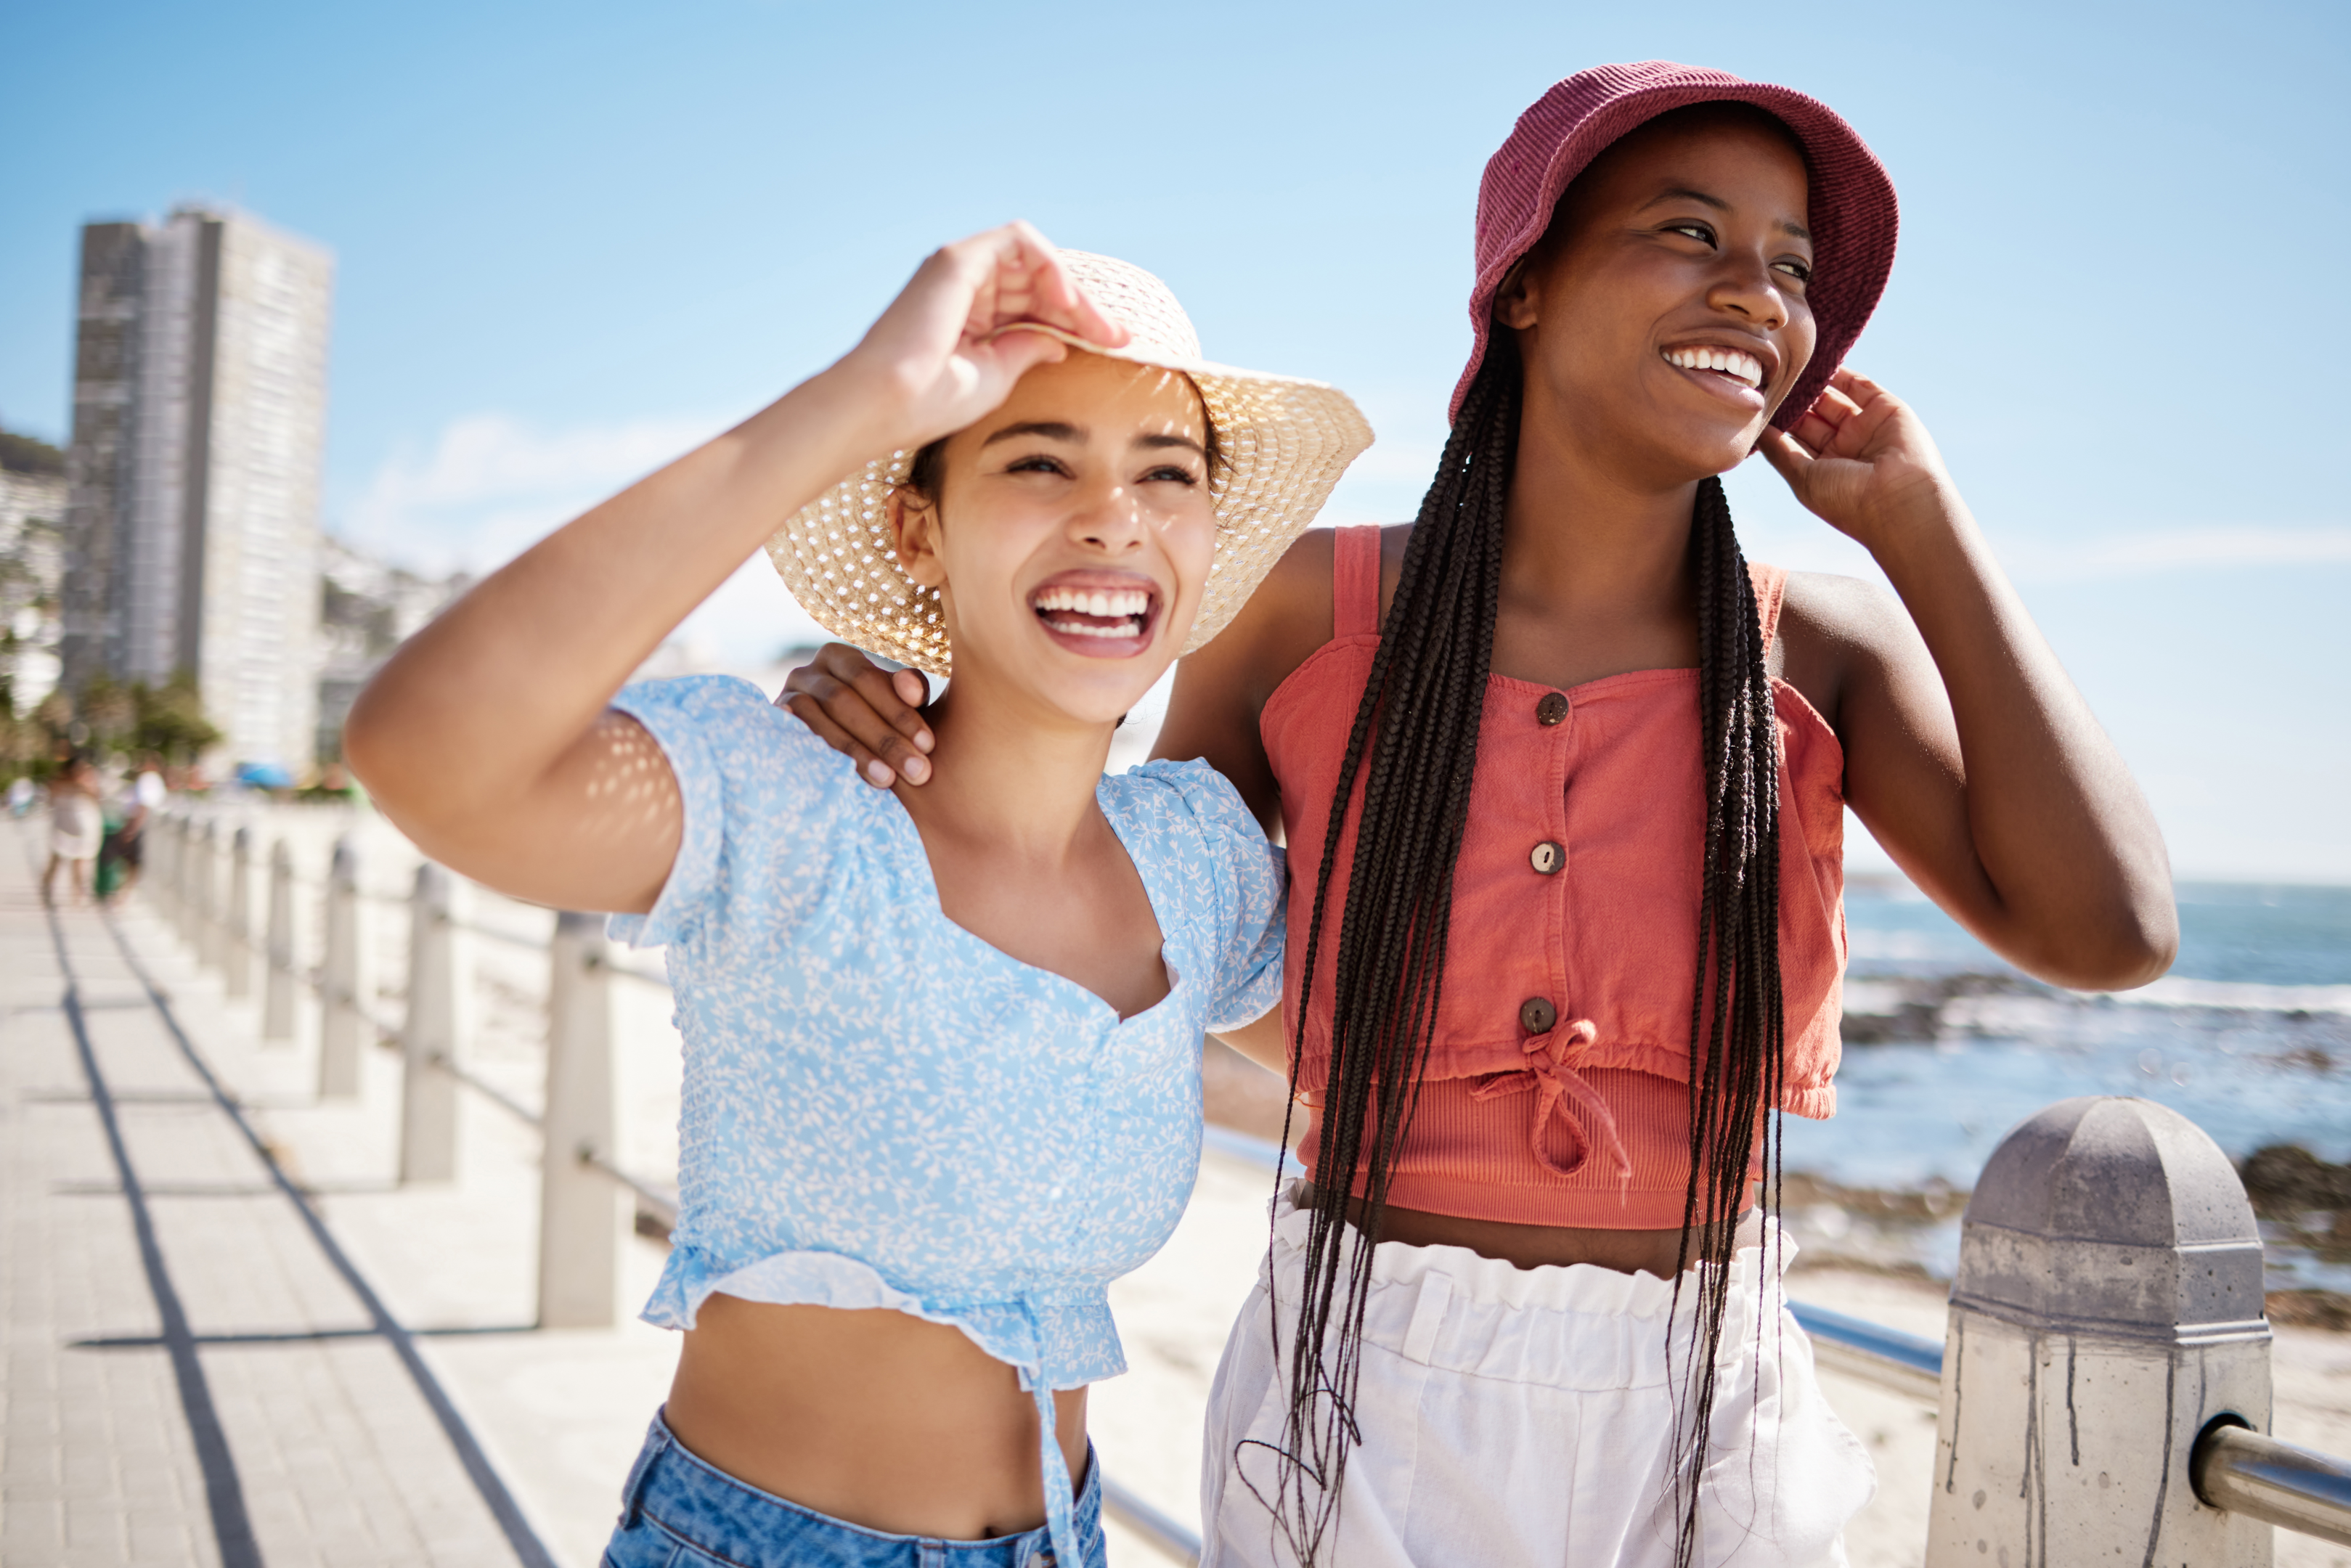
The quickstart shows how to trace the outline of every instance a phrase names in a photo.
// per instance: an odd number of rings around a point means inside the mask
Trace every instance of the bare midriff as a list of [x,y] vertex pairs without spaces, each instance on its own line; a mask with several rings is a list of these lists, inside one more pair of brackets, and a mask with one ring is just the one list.
[[[753,1487],[848,1523],[880,1531],[950,1540],[992,1540],[1044,1525],[1037,1408],[1012,1367],[988,1355],[958,1329],[895,1312],[755,1303],[714,1294],[699,1309],[696,1327],[687,1332],[664,1418],[686,1451]],[[1085,1481],[1085,1389],[1056,1394],[1057,1437],[1074,1484]]]
[[[1377,1239],[1416,1247],[1454,1246],[1523,1269],[1590,1264],[1625,1273],[1647,1272],[1660,1279],[1671,1278],[1683,1257],[1680,1229],[1611,1229],[1519,1224],[1438,1214],[1390,1205],[1383,1211]],[[1364,1199],[1351,1199],[1350,1220],[1361,1229],[1364,1215]],[[1740,1223],[1741,1242],[1749,1241],[1757,1223],[1751,1210]]]

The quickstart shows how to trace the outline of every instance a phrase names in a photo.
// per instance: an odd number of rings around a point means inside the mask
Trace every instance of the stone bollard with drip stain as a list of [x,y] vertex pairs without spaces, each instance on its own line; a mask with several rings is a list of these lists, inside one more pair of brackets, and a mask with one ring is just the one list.
[[2208,1135],[2182,1115],[2147,1101],[2085,1096],[2049,1106],[2011,1131],[1988,1162],[1967,1210],[1949,1313],[1927,1568],[2065,1568],[2108,1562],[2137,1568],[2264,1568],[2272,1562],[2273,1528],[2202,1504],[2189,1472],[2198,1435],[2217,1421],[2270,1429],[2270,1331],[2264,1316],[2262,1251],[2252,1208],[2231,1164]]

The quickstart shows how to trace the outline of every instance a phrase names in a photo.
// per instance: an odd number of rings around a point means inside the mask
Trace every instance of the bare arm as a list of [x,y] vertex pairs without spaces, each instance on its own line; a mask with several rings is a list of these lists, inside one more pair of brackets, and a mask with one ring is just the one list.
[[1120,338],[1073,287],[1041,236],[1018,224],[949,246],[934,255],[853,351],[753,418],[577,518],[490,578],[402,648],[355,704],[345,734],[347,758],[381,807],[429,856],[516,896],[578,909],[648,910],[674,861],[683,822],[674,779],[649,736],[605,705],[643,657],[789,517],[873,454],[920,444],[969,423],[998,404],[1027,369],[1066,353],[1061,343],[1033,331],[997,334],[1023,320],[1043,321],[1106,345]]
[[2168,968],[2179,943],[2167,852],[2152,813],[2116,752],[2005,579],[1917,415],[1876,385],[1843,370],[1792,436],[1771,433],[1761,448],[1808,507],[1871,549],[1901,600],[1845,579],[1795,579],[1787,603],[1792,628],[1839,666],[1833,719],[1845,747],[1847,800],[1906,873],[1988,945],[2026,970],[2058,984],[2097,988],[2142,985]]

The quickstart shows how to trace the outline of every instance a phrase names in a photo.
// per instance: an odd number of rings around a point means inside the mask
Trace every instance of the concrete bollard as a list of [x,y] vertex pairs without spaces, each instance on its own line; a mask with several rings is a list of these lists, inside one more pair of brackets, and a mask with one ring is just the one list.
[[226,849],[220,822],[206,821],[200,839],[199,873],[201,904],[193,935],[199,966],[215,969],[225,968],[226,873],[225,866]]
[[418,866],[413,898],[406,1018],[403,1030],[403,1077],[400,1174],[402,1183],[451,1180],[455,1174],[457,1079],[444,1068],[455,1062],[462,977],[455,925],[456,882],[446,870],[427,861]]
[[193,947],[199,881],[197,873],[200,845],[197,826],[192,815],[183,815],[176,821],[174,860],[175,895],[171,918],[173,931],[183,946]]
[[160,920],[171,924],[175,885],[174,846],[172,819],[162,810],[152,813],[142,833],[145,842],[144,866],[141,875],[141,892]]
[[585,1162],[584,1155],[613,1158],[614,1094],[609,971],[601,915],[560,912],[551,946],[539,1241],[538,1324],[542,1327],[607,1327],[616,1321],[619,1259],[633,1209],[621,1186]]
[[230,838],[225,940],[224,945],[225,996],[242,998],[251,994],[254,949],[252,911],[253,831],[250,826],[239,825]]
[[1987,1164],[1966,1213],[1948,1333],[1927,1568],[2065,1568],[2090,1563],[2263,1568],[2273,1560],[2270,1526],[2203,1505],[2189,1473],[2199,1434],[2224,1416],[2266,1432],[2271,1422],[2270,1332],[2264,1315],[2262,1251],[2251,1207],[2229,1159],[2196,1124],[2159,1104],[2121,1097],[2082,1097],[2052,1105],[2012,1130]]
[[351,838],[344,836],[334,846],[326,898],[320,993],[320,1045],[318,1093],[322,1098],[348,1098],[359,1094],[360,1051],[374,1034],[366,1011],[371,1000],[364,937],[365,905],[359,894],[357,850]]
[[274,841],[270,854],[266,942],[265,997],[261,1030],[263,1041],[291,1041],[294,1036],[296,971],[293,936],[293,872],[290,848],[283,838]]

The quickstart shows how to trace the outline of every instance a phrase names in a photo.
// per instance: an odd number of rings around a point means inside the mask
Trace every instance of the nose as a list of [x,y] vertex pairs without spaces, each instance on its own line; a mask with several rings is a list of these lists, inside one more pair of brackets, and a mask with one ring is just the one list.
[[1791,316],[1790,300],[1766,258],[1757,254],[1726,253],[1720,271],[1708,291],[1708,302],[1712,308],[1740,317],[1762,329],[1773,331],[1786,325]]
[[1141,497],[1132,486],[1113,480],[1107,479],[1084,487],[1070,517],[1071,538],[1111,556],[1120,556],[1143,549],[1145,531]]

